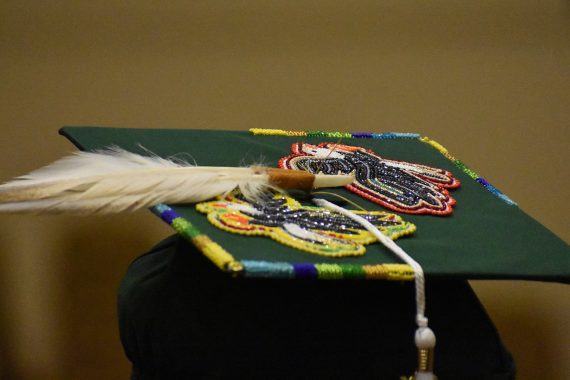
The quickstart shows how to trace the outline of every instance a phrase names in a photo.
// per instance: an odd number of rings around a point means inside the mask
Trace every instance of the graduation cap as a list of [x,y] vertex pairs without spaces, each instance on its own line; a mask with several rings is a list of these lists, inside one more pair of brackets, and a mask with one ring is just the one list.
[[[184,157],[201,166],[230,167],[257,165],[260,161],[266,166],[329,174],[354,174],[355,178],[351,185],[312,195],[325,199],[316,207],[311,198],[300,194],[280,195],[270,200],[252,200],[237,193],[195,204],[158,204],[151,207],[153,212],[177,231],[179,237],[159,246],[135,263],[128,272],[121,293],[123,339],[125,343],[140,339],[136,332],[127,333],[132,319],[146,315],[139,307],[156,317],[156,307],[133,306],[132,296],[145,287],[152,272],[169,284],[180,280],[184,266],[179,265],[167,276],[159,257],[190,261],[188,266],[194,277],[226,293],[239,292],[223,311],[240,314],[239,300],[252,298],[261,305],[269,289],[285,292],[297,288],[296,299],[281,303],[288,306],[288,313],[318,314],[307,297],[326,298],[320,286],[335,287],[335,292],[350,297],[370,297],[370,303],[403,298],[379,315],[371,309],[363,313],[379,322],[394,323],[395,315],[408,314],[414,319],[411,288],[381,283],[362,288],[362,280],[416,281],[416,303],[418,299],[418,275],[425,274],[428,280],[428,307],[439,319],[432,320],[441,326],[450,306],[429,303],[430,296],[445,298],[464,311],[464,322],[476,325],[467,350],[490,356],[487,367],[510,376],[512,370],[507,351],[492,351],[482,341],[494,338],[494,330],[465,282],[471,279],[517,279],[568,282],[570,278],[570,258],[567,244],[517,207],[516,203],[485,180],[433,140],[411,133],[355,133],[290,131],[255,129],[246,131],[176,130],[67,127],[60,132],[85,152],[115,147],[143,155],[152,153],[160,157]],[[433,337],[422,335],[418,328],[419,366],[415,379],[431,379]],[[376,363],[390,363],[396,372],[384,372],[376,364],[368,367],[375,373],[409,373],[410,361],[393,359],[388,350],[376,347],[366,351],[385,356]],[[198,250],[229,277],[223,280],[208,267],[201,273],[196,273],[195,266],[205,265],[199,258],[186,255],[181,259],[180,251]],[[381,240],[352,218],[355,214],[392,239],[398,238],[396,248],[373,242]],[[407,350],[393,342],[403,340],[383,329],[370,332],[370,337],[390,338],[392,351]],[[283,361],[266,359],[271,370],[261,365],[251,373],[289,373],[278,365]],[[280,344],[290,357],[307,353],[283,337]],[[221,356],[242,358],[247,349],[236,355],[229,343],[214,348]],[[441,342],[458,334],[454,327],[447,326],[436,331]],[[173,308],[188,318],[188,313],[179,310],[181,300],[169,303],[149,290],[166,309]],[[127,349],[129,356],[143,367],[154,359]],[[439,356],[452,357],[460,348],[454,339],[452,349],[442,343]],[[170,322],[159,328],[153,323],[158,332],[155,339],[174,334],[164,330],[181,324]],[[440,377],[457,376],[458,366],[450,365],[439,370]],[[200,349],[175,343],[177,351],[199,356]],[[233,329],[225,334],[247,339],[256,333],[241,325],[245,338]],[[307,285],[306,279],[337,280],[326,285]],[[183,368],[184,364],[163,359],[162,367]],[[322,319],[309,324],[313,332],[328,325]],[[479,368],[470,370],[474,378],[481,378],[486,366],[478,364]],[[394,253],[399,248],[411,256],[411,262]],[[306,328],[291,321],[286,330]],[[363,209],[346,216],[335,204],[346,210]],[[292,306],[296,301],[305,306],[303,312]],[[235,281],[232,277],[251,278],[251,282]],[[209,303],[204,301],[192,306],[203,308]],[[206,348],[211,340],[203,338],[203,344]],[[223,331],[219,323],[211,328]],[[457,287],[447,290],[443,283]],[[251,318],[246,309],[243,319]],[[328,372],[320,365],[321,375]],[[332,375],[340,370],[334,365]],[[196,338],[197,331],[187,333]],[[244,289],[254,283],[255,289]],[[326,341],[326,336],[315,340]]]

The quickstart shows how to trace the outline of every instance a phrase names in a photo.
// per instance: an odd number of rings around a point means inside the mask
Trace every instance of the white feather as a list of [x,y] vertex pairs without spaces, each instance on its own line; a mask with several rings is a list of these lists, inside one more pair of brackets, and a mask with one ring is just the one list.
[[200,167],[165,159],[157,156],[143,156],[125,151],[119,148],[114,148],[100,152],[80,152],[72,156],[63,158],[47,166],[0,186],[0,213],[60,213],[65,212],[81,214],[112,213],[135,210],[162,203],[194,203],[227,193],[238,187],[247,198],[258,198],[269,188],[273,188],[268,182],[268,175],[254,168],[236,168]]

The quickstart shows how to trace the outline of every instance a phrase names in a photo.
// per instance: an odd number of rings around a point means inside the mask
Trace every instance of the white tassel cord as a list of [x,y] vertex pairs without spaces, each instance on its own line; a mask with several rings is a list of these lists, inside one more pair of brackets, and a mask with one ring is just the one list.
[[[278,189],[272,182],[278,176],[282,181],[284,170],[255,167],[201,167],[156,156],[143,156],[129,152],[119,148],[112,148],[104,151],[94,152],[80,152],[72,156],[63,158],[47,166],[0,186],[0,213],[51,213],[100,214],[131,211],[163,203],[175,204],[199,202],[225,194],[238,187],[247,199],[260,199],[268,189]],[[353,181],[349,176],[320,176],[326,179],[313,177],[309,179],[309,187],[314,182],[323,187],[338,182],[340,186]]]
[[[419,350],[433,350],[436,342],[435,335],[432,330],[428,327],[428,320],[425,315],[425,286],[424,273],[421,265],[410,256],[392,240],[380,232],[377,228],[364,218],[342,207],[336,205],[324,199],[313,199],[313,202],[317,205],[340,213],[348,217],[357,222],[370,232],[385,246],[406,263],[411,266],[414,272],[415,280],[416,306],[416,321],[418,328],[415,335],[415,343]],[[417,380],[430,380],[435,378],[430,368],[420,368],[414,377]]]

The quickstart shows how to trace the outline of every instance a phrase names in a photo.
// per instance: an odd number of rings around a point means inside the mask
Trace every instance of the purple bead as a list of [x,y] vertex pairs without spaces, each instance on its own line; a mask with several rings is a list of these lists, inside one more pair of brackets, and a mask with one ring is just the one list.
[[481,177],[480,177],[475,180],[485,186],[489,186],[490,185],[486,180]]
[[172,221],[179,216],[176,212],[170,209],[171,210],[167,210],[161,213],[160,217],[167,223],[172,225]]
[[374,136],[370,133],[366,133],[360,132],[362,133],[352,133],[352,137],[355,138],[371,138]]
[[312,264],[300,263],[295,264],[294,262],[293,266],[296,278],[316,278],[318,274],[316,267]]

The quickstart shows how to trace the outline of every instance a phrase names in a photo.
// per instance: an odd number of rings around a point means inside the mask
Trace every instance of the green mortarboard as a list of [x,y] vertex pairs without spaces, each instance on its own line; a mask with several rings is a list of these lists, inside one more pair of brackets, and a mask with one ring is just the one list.
[[[441,216],[398,213],[403,219],[417,225],[414,235],[399,239],[398,244],[421,264],[427,277],[471,279],[519,279],[566,282],[570,281],[570,256],[567,244],[523,211],[509,198],[470,169],[435,141],[410,133],[368,134],[364,133],[292,132],[268,130],[234,131],[102,128],[84,127],[65,127],[61,132],[82,150],[95,150],[117,146],[133,152],[145,154],[145,149],[163,157],[182,157],[204,166],[240,166],[263,163],[268,166],[277,166],[280,159],[291,155],[291,145],[300,142],[316,145],[325,142],[345,144],[369,149],[387,159],[418,163],[444,169],[452,173],[462,184],[449,192],[456,202],[450,215]],[[402,264],[391,252],[379,244],[367,246],[367,254],[356,257],[335,258],[307,253],[261,236],[246,237],[217,228],[192,205],[160,205],[153,210],[179,232],[195,242],[222,268],[229,271],[241,271],[243,275],[251,277],[319,277],[323,278],[374,277],[367,269],[386,264]],[[330,191],[370,211],[389,210],[341,187]],[[381,276],[401,279],[409,275],[409,270],[388,266]],[[207,246],[210,241],[220,247],[220,254],[208,252]]]

